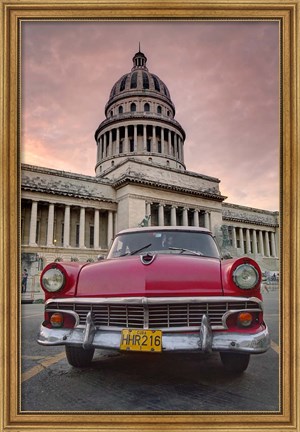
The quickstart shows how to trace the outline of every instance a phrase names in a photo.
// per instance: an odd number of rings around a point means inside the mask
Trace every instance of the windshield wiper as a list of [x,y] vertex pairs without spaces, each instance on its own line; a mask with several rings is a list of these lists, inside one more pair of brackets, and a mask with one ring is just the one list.
[[169,247],[170,250],[177,250],[181,252],[181,253],[185,252],[195,255],[200,256],[204,256],[204,254],[200,252],[198,252],[191,250],[183,248],[175,247]]
[[148,244],[140,248],[129,253],[129,255],[133,255],[151,246],[151,243]]

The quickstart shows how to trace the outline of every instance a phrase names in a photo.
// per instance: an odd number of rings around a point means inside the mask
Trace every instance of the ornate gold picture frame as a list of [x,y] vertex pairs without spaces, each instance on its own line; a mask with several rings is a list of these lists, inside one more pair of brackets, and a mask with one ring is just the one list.
[[[300,175],[299,164],[299,77],[299,0],[289,1],[225,1],[207,2],[199,0],[179,2],[166,0],[162,2],[129,0],[124,1],[55,1],[44,2],[29,0],[10,1],[0,0],[1,8],[1,161],[0,260],[1,288],[0,335],[3,342],[1,349],[1,431],[51,431],[55,430],[72,431],[108,431],[119,430],[136,431],[169,430],[192,431],[220,430],[295,431],[299,430],[299,355],[299,294],[298,290],[300,233],[299,218],[300,203],[299,196]],[[108,20],[142,20],[239,19],[248,20],[271,19],[279,22],[281,34],[281,148],[280,165],[281,189],[280,193],[281,255],[281,276],[280,287],[282,291],[281,302],[282,317],[281,324],[281,411],[277,413],[244,414],[240,413],[197,413],[193,414],[172,412],[143,414],[125,413],[106,414],[82,413],[55,413],[43,414],[21,413],[19,409],[20,385],[20,364],[19,351],[20,329],[20,300],[19,296],[20,252],[19,234],[20,216],[20,157],[19,122],[20,113],[19,74],[19,51],[20,47],[19,28],[21,21],[34,19],[57,20],[97,19]]]

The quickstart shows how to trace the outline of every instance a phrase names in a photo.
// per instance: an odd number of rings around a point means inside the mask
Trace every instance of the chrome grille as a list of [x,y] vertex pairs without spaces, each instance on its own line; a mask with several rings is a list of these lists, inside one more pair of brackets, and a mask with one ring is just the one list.
[[153,329],[187,327],[199,327],[201,324],[202,316],[205,314],[209,317],[212,327],[223,327],[222,318],[225,313],[230,310],[253,309],[260,311],[261,309],[259,303],[252,301],[238,301],[182,303],[129,304],[119,303],[84,303],[74,302],[70,303],[57,301],[48,303],[45,310],[69,310],[77,313],[79,317],[79,325],[85,324],[87,314],[91,311],[93,316],[93,320],[96,326],[127,328],[149,328]]

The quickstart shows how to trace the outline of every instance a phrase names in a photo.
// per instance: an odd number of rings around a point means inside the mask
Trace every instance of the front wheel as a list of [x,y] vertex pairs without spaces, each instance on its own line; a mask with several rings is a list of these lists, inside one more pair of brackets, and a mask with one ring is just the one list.
[[66,356],[68,361],[70,365],[75,367],[80,368],[86,367],[90,365],[92,361],[94,353],[94,348],[86,350],[81,347],[65,346]]
[[250,358],[250,354],[237,353],[221,352],[220,353],[221,360],[223,364],[223,365],[227,371],[235,373],[240,373],[244,372],[247,368],[249,363]]

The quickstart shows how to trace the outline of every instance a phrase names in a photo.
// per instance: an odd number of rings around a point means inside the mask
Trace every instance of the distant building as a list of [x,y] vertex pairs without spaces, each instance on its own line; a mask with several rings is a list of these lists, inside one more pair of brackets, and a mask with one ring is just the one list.
[[22,267],[28,270],[28,293],[39,291],[39,275],[42,268],[51,261],[64,260],[94,261],[105,256],[115,233],[122,229],[141,225],[205,226],[213,232],[223,253],[238,256],[248,255],[257,259],[263,270],[278,271],[278,212],[273,212],[224,203],[225,197],[219,192],[220,179],[187,171],[184,160],[185,131],[175,119],[175,108],[168,89],[159,77],[149,72],[145,55],[139,51],[133,58],[133,68],[114,84],[105,108],[105,119],[96,130],[95,137],[97,145],[96,173],[94,177],[23,164],[21,186],[22,190],[21,227]]

